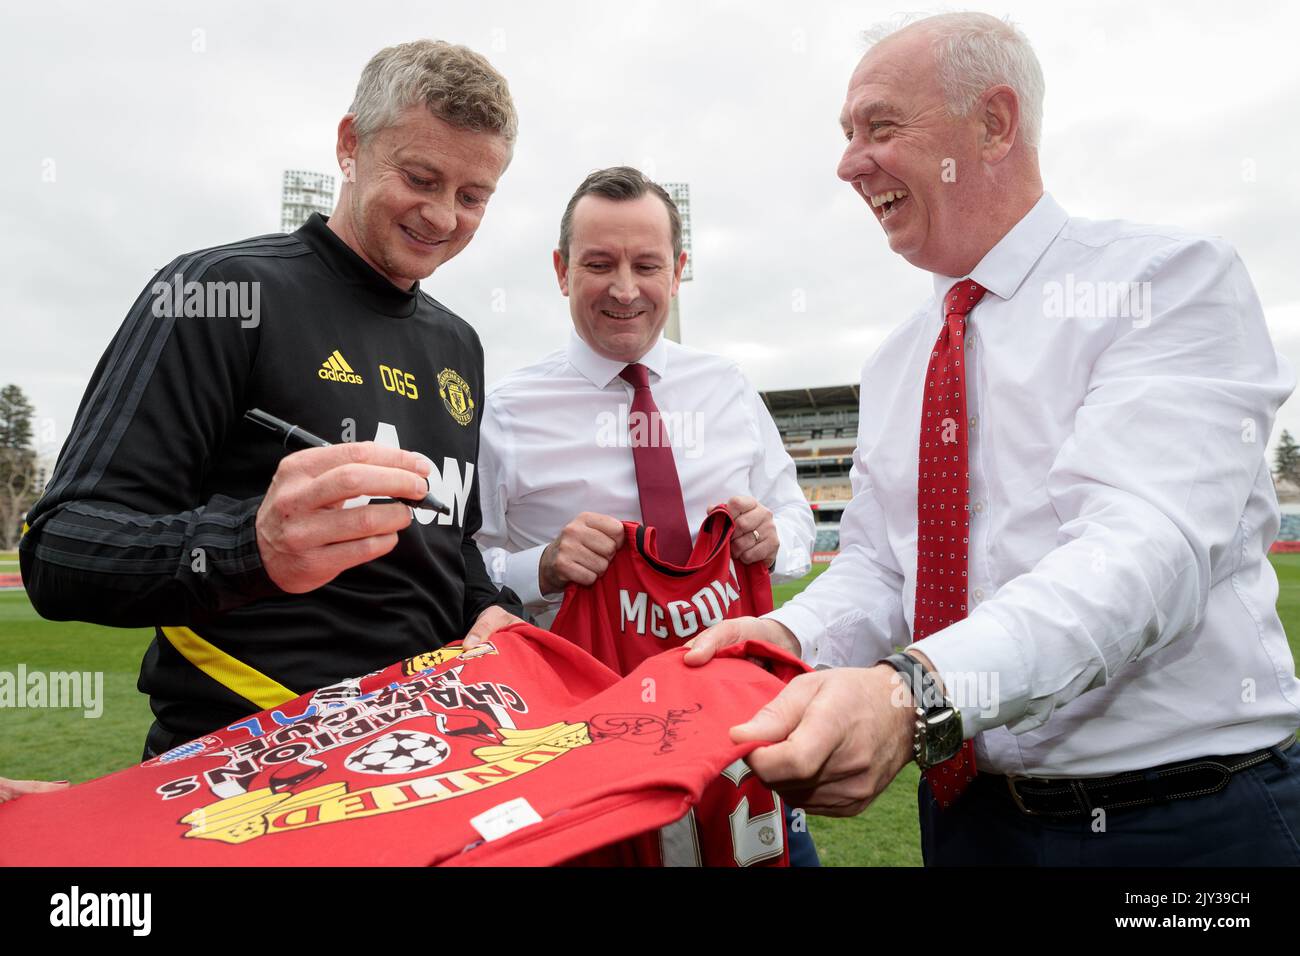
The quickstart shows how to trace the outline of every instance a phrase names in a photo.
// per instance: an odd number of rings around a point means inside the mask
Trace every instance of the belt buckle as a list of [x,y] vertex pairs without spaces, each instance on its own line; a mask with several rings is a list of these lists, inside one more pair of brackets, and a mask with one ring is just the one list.
[[1008,774],[1006,777],[1008,788],[1012,799],[1019,810],[1024,814],[1034,816],[1041,814],[1026,807],[1021,797],[1016,788],[1017,781],[1021,779],[1029,779],[1028,777],[1012,775]]

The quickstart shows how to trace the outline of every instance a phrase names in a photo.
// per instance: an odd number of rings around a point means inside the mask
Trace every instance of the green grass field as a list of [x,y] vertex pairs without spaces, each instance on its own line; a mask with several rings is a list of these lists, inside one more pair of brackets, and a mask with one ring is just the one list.
[[[42,620],[31,606],[24,591],[0,591],[0,671],[15,672],[21,662],[30,671],[87,671],[104,673],[103,714],[95,719],[86,719],[81,711],[10,709],[0,711],[0,775],[20,779],[69,779],[78,783],[137,762],[151,717],[146,698],[135,689],[140,660],[152,637],[152,630],[116,629],[81,623],[59,623]],[[909,764],[891,786],[860,816],[848,819],[808,818],[824,865],[921,865],[916,805],[917,769]],[[1300,554],[1273,556],[1280,582],[1279,609],[1295,658],[1300,656]],[[805,580],[775,588],[778,606],[802,589],[824,567],[820,566]],[[16,570],[15,554],[0,552],[0,572]]]

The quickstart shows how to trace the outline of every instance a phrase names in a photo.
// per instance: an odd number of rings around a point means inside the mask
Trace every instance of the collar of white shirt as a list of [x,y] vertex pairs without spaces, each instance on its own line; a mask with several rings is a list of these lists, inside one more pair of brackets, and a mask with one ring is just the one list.
[[[621,362],[607,358],[597,353],[575,331],[571,329],[567,352],[568,362],[598,389],[603,389],[618,376],[629,363]],[[637,361],[646,367],[655,379],[662,379],[666,369],[667,351],[666,341],[661,335],[650,349]]]
[[[1032,268],[1066,224],[1069,215],[1049,194],[1045,192],[1027,214],[982,258],[969,277],[987,290],[1005,301],[1010,299],[1020,287]],[[935,294],[940,303],[959,278],[932,274]]]

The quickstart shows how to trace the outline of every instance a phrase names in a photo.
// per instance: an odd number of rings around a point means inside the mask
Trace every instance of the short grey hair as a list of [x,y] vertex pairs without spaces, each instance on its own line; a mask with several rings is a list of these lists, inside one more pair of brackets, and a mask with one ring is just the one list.
[[1045,85],[1041,67],[1028,39],[1010,20],[976,12],[953,12],[924,17],[912,15],[874,26],[864,33],[864,38],[871,46],[901,32],[923,27],[934,36],[934,50],[938,76],[949,114],[965,117],[975,106],[981,95],[993,86],[1007,85],[1017,93],[1020,105],[1020,133],[1027,147],[1038,148],[1041,138]]
[[569,260],[569,249],[572,239],[572,222],[575,208],[579,200],[585,195],[597,195],[616,201],[625,201],[638,199],[647,194],[655,194],[667,207],[674,261],[680,258],[683,248],[682,225],[680,213],[673,200],[664,188],[651,180],[638,169],[627,166],[618,166],[595,171],[587,176],[572,195],[562,215],[558,250],[562,261],[567,264]]
[[422,102],[432,114],[461,129],[499,133],[512,147],[517,136],[518,120],[507,82],[483,56],[463,46],[432,40],[418,40],[383,49],[372,58],[363,70],[350,108],[358,138],[364,140],[380,130],[394,124],[401,111]]

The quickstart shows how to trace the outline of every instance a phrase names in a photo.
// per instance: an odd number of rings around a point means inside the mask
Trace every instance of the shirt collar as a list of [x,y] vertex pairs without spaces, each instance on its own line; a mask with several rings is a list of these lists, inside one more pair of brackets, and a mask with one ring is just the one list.
[[409,290],[401,290],[372,267],[328,227],[328,218],[315,212],[294,234],[310,248],[335,274],[358,290],[376,310],[391,316],[404,317],[412,315],[418,306],[420,285],[417,281]]
[[[1069,216],[1046,191],[1027,214],[1002,237],[969,274],[969,278],[1004,300],[1010,299],[1018,290],[1033,267],[1063,228]],[[935,294],[941,303],[951,286],[962,279],[933,273]]]
[[[603,389],[621,373],[628,363],[612,360],[597,353],[577,334],[576,330],[571,330],[567,351],[567,357],[570,364],[599,389]],[[652,381],[663,377],[666,367],[668,348],[662,334],[650,349],[638,361],[647,368],[653,377]]]

